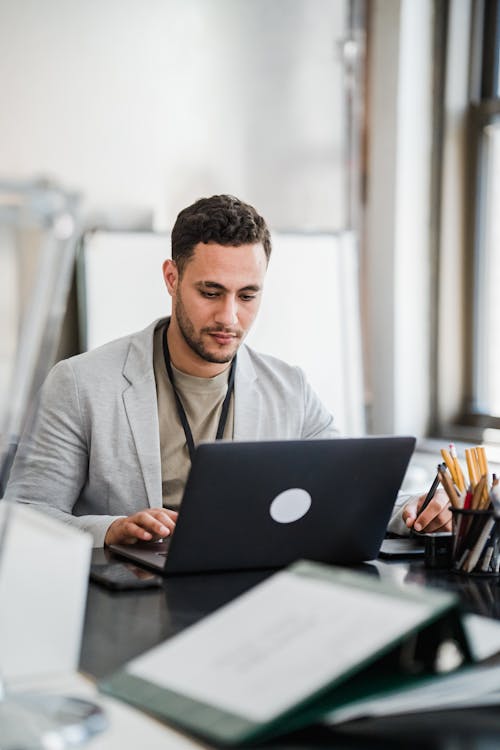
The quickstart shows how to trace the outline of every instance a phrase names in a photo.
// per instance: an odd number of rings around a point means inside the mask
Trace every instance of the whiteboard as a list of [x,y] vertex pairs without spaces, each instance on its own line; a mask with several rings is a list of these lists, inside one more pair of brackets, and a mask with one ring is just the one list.
[[[261,308],[253,328],[246,339],[248,344],[258,351],[271,354],[303,368],[312,386],[335,418],[336,424],[343,434],[361,434],[365,431],[358,282],[357,248],[352,234],[290,234],[272,233],[273,250],[266,277]],[[163,281],[162,262],[171,255],[169,234],[149,232],[117,232],[97,231],[85,237],[80,256],[79,286],[80,316],[84,346],[86,350],[145,327],[154,319],[170,314],[171,300]]]

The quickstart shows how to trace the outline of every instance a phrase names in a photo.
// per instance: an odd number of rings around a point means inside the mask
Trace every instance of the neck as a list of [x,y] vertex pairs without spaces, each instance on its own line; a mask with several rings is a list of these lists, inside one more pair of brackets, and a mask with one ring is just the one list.
[[188,375],[204,378],[211,378],[218,375],[230,367],[231,362],[215,363],[205,360],[192,350],[185,340],[180,330],[174,317],[172,317],[167,330],[167,340],[171,363],[178,370]]

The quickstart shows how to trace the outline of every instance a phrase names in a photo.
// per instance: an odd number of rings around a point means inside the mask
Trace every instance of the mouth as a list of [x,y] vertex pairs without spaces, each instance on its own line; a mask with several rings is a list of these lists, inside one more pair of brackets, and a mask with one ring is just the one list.
[[209,334],[216,343],[223,346],[230,344],[235,341],[237,337],[236,334],[232,334],[217,332],[213,332]]
[[207,333],[218,345],[222,346],[226,346],[231,344],[239,339],[240,337],[238,333],[234,331],[208,330]]

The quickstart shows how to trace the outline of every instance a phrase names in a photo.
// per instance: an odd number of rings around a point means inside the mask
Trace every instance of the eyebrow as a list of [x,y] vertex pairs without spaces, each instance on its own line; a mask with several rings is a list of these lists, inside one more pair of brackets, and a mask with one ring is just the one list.
[[[229,291],[222,284],[212,281],[200,281],[194,285],[199,289],[212,289],[220,291]],[[250,284],[238,289],[238,292],[257,292],[261,291],[261,286],[254,284]]]

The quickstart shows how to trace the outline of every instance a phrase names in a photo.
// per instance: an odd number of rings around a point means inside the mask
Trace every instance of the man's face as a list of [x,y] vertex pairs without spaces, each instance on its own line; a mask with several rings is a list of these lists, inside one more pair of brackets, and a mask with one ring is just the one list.
[[222,246],[215,243],[198,243],[180,278],[176,265],[170,260],[164,263],[164,277],[172,299],[172,322],[177,328],[184,342],[193,354],[205,362],[223,364],[231,361],[244,338],[251,327],[259,309],[267,261],[262,244],[233,247]]

